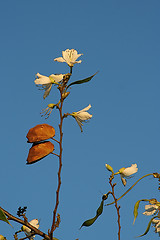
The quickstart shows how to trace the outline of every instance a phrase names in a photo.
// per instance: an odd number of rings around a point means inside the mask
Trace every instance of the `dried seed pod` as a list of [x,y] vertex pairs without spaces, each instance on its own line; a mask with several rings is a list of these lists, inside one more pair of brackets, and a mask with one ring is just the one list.
[[29,143],[32,143],[41,141],[46,140],[50,138],[55,136],[55,129],[51,126],[47,124],[40,124],[30,129],[26,137],[27,137]]
[[29,151],[28,157],[27,160],[27,164],[31,164],[36,162],[42,159],[48,155],[53,152],[54,148],[54,146],[50,141],[46,141],[41,143],[35,144],[33,144]]

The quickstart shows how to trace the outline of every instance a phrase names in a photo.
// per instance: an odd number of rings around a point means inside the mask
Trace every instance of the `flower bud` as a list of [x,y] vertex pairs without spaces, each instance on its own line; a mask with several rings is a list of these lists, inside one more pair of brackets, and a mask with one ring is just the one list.
[[71,92],[66,92],[62,94],[62,98],[65,99],[70,93]]
[[49,104],[48,103],[48,107],[53,109],[54,108],[56,104],[51,104],[53,103]]
[[106,164],[105,165],[108,171],[113,172],[111,173],[115,173],[113,171],[113,169],[110,165]]

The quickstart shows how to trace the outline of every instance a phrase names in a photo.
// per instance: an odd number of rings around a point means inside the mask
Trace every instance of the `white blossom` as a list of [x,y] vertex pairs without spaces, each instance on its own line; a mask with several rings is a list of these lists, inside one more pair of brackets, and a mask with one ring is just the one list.
[[120,176],[121,174],[121,179],[124,186],[126,185],[126,179],[124,178],[128,178],[132,175],[138,171],[137,164],[132,164],[131,167],[126,168],[122,168],[119,170]]
[[147,211],[143,212],[143,214],[148,216],[152,215],[157,211],[158,207],[157,205],[153,204],[148,204],[150,205],[145,205],[145,210]]
[[155,228],[155,232],[158,233],[159,233],[159,237],[160,235],[160,219],[154,219],[153,218],[152,223]]
[[[39,227],[39,220],[38,219],[34,219],[29,222],[33,227],[34,227],[38,229]],[[31,234],[32,230],[24,225],[22,226],[22,230],[25,232],[26,236],[30,236]],[[34,236],[30,237],[30,240],[34,240],[34,237],[36,236]]]
[[77,112],[73,112],[72,114],[69,114],[74,117],[76,120],[81,130],[81,132],[83,132],[82,128],[83,122],[92,118],[92,115],[87,112],[91,107],[90,103],[87,107]]
[[35,82],[36,85],[42,85],[42,87],[45,91],[43,98],[45,99],[49,94],[51,90],[52,86],[52,84],[56,84],[62,80],[65,74],[60,74],[54,75],[56,74],[51,74],[49,77],[42,75],[39,73],[36,74],[37,77],[34,82]]
[[76,50],[72,49],[71,50],[69,49],[64,50],[66,51],[62,51],[62,56],[64,57],[59,57],[54,59],[54,61],[62,62],[66,62],[70,67],[73,67],[75,63],[79,63],[83,62],[81,60],[77,61],[76,62],[77,58],[78,58],[82,55],[84,54],[78,54]]

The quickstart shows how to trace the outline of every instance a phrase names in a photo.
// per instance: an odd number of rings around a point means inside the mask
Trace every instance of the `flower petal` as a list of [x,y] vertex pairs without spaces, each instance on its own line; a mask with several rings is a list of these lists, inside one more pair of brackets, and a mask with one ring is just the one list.
[[123,185],[126,186],[127,181],[126,180],[126,179],[121,176],[121,180]]
[[77,59],[78,58],[83,54],[78,54],[76,50],[72,49],[70,50],[72,55],[71,58],[71,59],[74,63]]
[[71,61],[70,60],[71,50],[67,49],[64,51],[62,51],[62,54],[63,58],[67,63]]
[[76,117],[75,118],[81,130],[82,133],[83,131],[82,127],[83,125],[80,119]]
[[77,112],[78,113],[84,112],[89,110],[91,108],[91,104],[90,103],[87,107]]
[[145,215],[149,216],[154,214],[158,208],[158,206],[154,205],[145,205],[145,209],[146,211],[142,213]]
[[82,121],[88,120],[91,119],[92,115],[87,112],[79,112],[81,113],[77,113],[77,117]]
[[63,78],[64,74],[56,74],[58,75],[54,74],[52,74],[48,77],[50,77],[56,82],[60,82]]
[[57,58],[55,58],[54,61],[61,62],[67,62],[63,59],[65,58],[59,57]]
[[49,95],[52,87],[52,84],[47,84],[44,86],[45,92],[43,96],[44,99]]
[[46,84],[51,83],[51,79],[50,81],[49,77],[41,75],[42,74],[37,73],[36,75],[38,75],[36,76],[40,78],[35,79],[34,83],[35,81],[35,84],[39,84],[37,85],[41,84],[44,85],[42,84]]
[[138,171],[137,164],[132,164],[132,166],[124,169],[124,171],[122,173],[123,176],[127,177],[137,172]]

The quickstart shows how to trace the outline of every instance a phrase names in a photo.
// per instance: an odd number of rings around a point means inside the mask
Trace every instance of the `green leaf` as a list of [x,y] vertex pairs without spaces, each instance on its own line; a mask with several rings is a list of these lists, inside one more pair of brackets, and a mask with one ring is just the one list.
[[93,218],[85,221],[80,228],[80,230],[83,226],[88,227],[92,225],[98,217],[97,215]]
[[93,218],[85,221],[80,228],[80,229],[84,226],[88,227],[91,226],[102,213],[103,211],[103,206],[104,200],[102,200],[100,205],[96,212],[96,216]]
[[141,237],[147,234],[150,229],[151,224],[153,219],[157,217],[158,216],[151,218],[151,220],[149,222],[146,230],[145,233],[137,237]]
[[95,74],[89,77],[82,80],[80,80],[73,82],[66,87],[68,88],[72,85],[85,83],[90,81],[98,72],[98,70]]
[[102,214],[103,210],[103,204],[104,200],[102,200],[100,205],[98,209],[97,208],[96,216],[98,217]]
[[12,226],[8,220],[5,214],[1,208],[0,210],[0,220],[1,220],[7,223]]
[[148,199],[141,199],[143,200],[138,200],[135,205],[134,208],[134,213],[133,211],[134,215],[134,219],[133,224],[134,224],[136,219],[138,215],[138,211],[139,205],[141,201],[148,201]]

